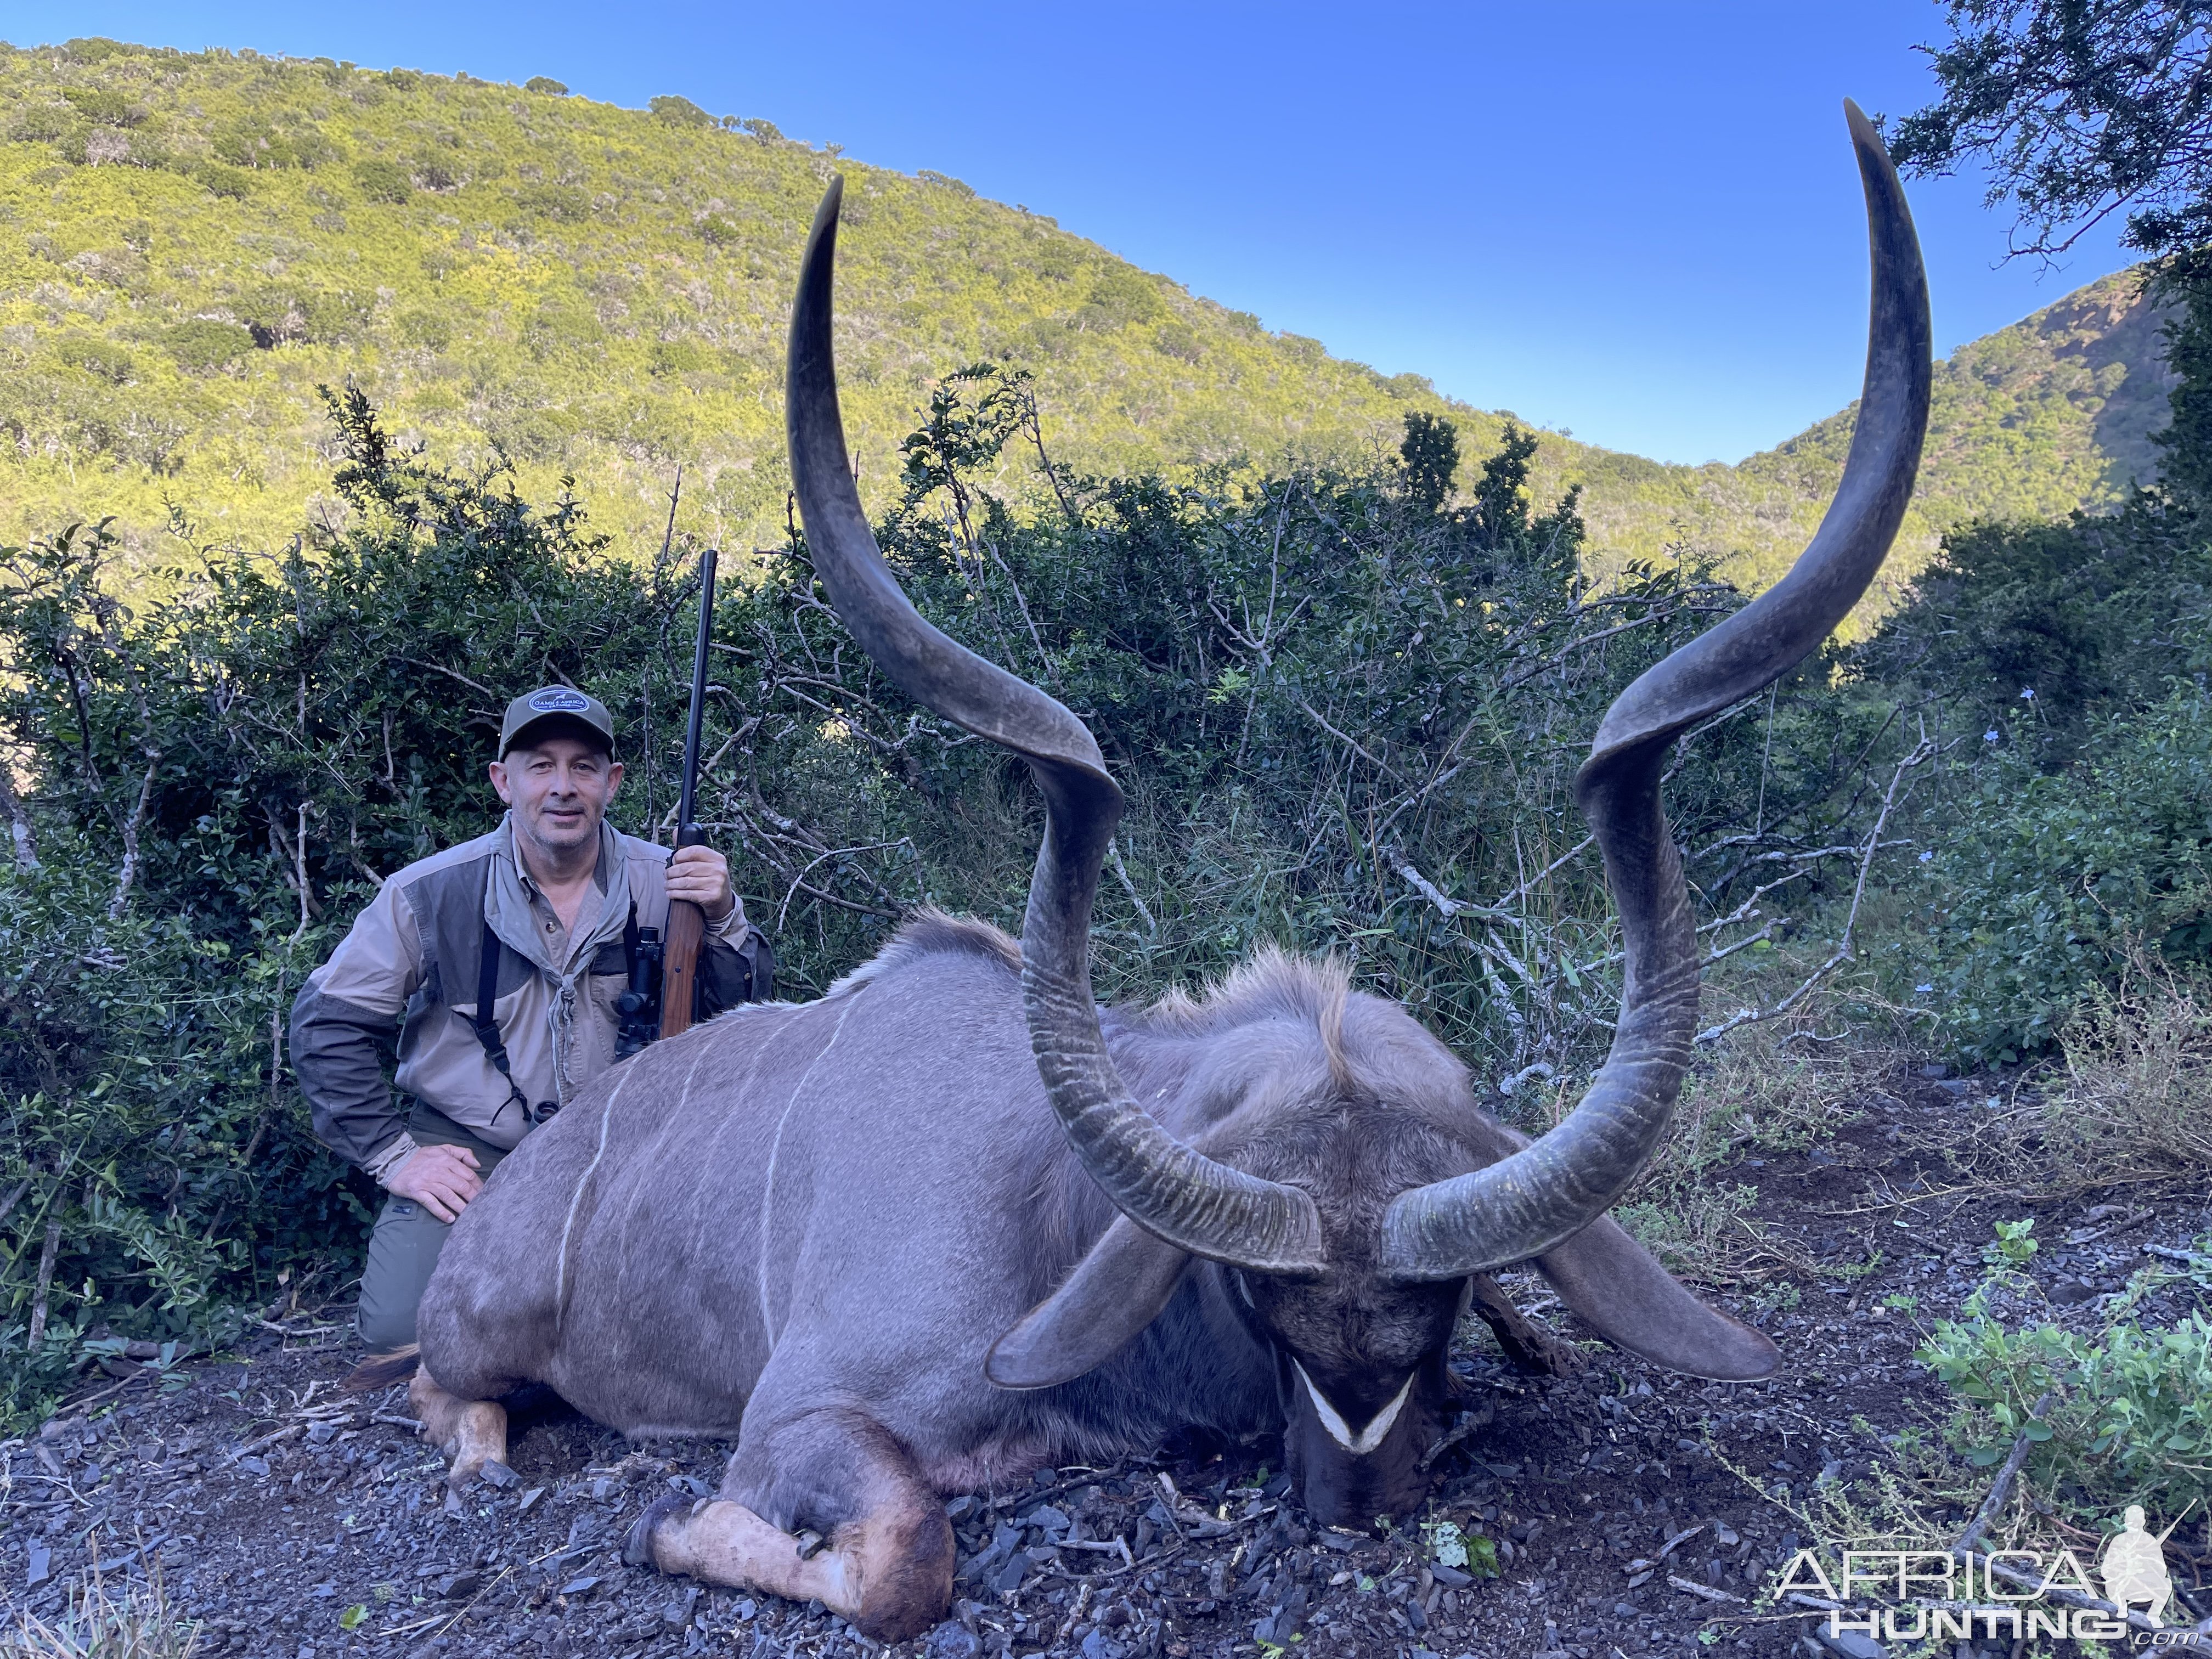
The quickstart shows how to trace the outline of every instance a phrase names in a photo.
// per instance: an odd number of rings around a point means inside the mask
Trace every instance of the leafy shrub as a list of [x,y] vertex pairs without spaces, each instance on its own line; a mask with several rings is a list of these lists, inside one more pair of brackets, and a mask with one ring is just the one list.
[[[2212,537],[2196,507],[2148,493],[2108,518],[2079,515],[2062,524],[1974,525],[1947,538],[1938,562],[1920,579],[1911,603],[1888,619],[1860,657],[1864,670],[1901,690],[1912,686],[1953,708],[1957,726],[1976,737],[1992,726],[2011,730],[2030,712],[2039,763],[2048,769],[2069,763],[2100,721],[2160,701],[2172,678],[2199,679],[2212,670]],[[2033,690],[2033,710],[2022,709],[2023,690]]]
[[655,342],[651,353],[651,372],[656,375],[680,374],[698,372],[708,367],[711,361],[707,353],[695,343],[688,340]]
[[570,91],[567,85],[553,78],[542,76],[530,77],[524,84],[525,90],[537,94],[553,96],[564,96]]
[[514,191],[514,204],[526,215],[570,223],[584,222],[591,216],[592,203],[589,193],[575,186],[554,184],[524,185]]
[[2078,760],[2063,772],[2044,771],[2033,745],[2008,744],[1996,726],[1964,796],[1943,820],[1947,832],[1926,864],[1928,943],[1941,968],[1931,971],[1948,1037],[1970,1060],[2008,1061],[2048,1046],[2094,987],[2116,983],[2135,939],[2172,963],[2212,964],[2212,696],[2190,686],[2137,714],[2093,721]]
[[1097,331],[1110,331],[1139,323],[1148,322],[1163,314],[1165,308],[1152,283],[1138,272],[1121,266],[1109,267],[1097,277],[1077,318],[1078,325]]
[[252,179],[250,172],[217,161],[208,161],[198,163],[192,170],[192,174],[205,189],[219,198],[243,200],[252,192]]
[[672,125],[696,127],[712,126],[714,121],[705,110],[684,97],[671,94],[653,96],[649,100],[648,107],[654,117]]
[[63,96],[84,118],[99,125],[117,127],[136,126],[146,118],[147,112],[124,93],[108,88],[64,88]]
[[737,244],[743,239],[742,229],[736,222],[721,215],[710,213],[701,216],[698,226],[701,236],[711,246],[721,246]]
[[212,319],[195,319],[164,330],[161,343],[180,368],[191,374],[203,374],[226,367],[254,348],[254,340],[249,331],[239,325]]
[[239,118],[217,129],[211,137],[211,149],[220,161],[246,169],[313,169],[334,159],[335,150],[316,129],[306,125],[285,129],[266,120],[250,116]]
[[354,184],[369,200],[393,204],[405,203],[413,194],[413,181],[406,169],[387,160],[372,158],[356,161],[350,171]]
[[1193,363],[1203,361],[1204,349],[1194,332],[1182,324],[1171,321],[1161,324],[1155,331],[1153,337],[1154,348],[1164,355]]
[[[1939,1321],[1917,1355],[1962,1403],[1946,1430],[1952,1446],[1980,1468],[1998,1463],[2022,1435],[2030,1442],[2027,1474],[2047,1491],[2058,1491],[2090,1515],[2115,1515],[2132,1503],[2172,1518],[2212,1497],[2212,1322],[2194,1312],[2170,1328],[2148,1328],[2130,1317],[2112,1317],[2100,1333],[2084,1334],[2048,1324],[2013,1329],[1990,1314],[1981,1296],[1969,1300],[1964,1319]],[[2033,1407],[2050,1396],[2040,1419]]]
[[10,137],[20,142],[52,142],[66,138],[78,125],[74,112],[67,106],[46,103],[27,103],[21,107],[10,131]]
[[65,339],[55,349],[58,359],[72,368],[116,385],[127,385],[137,377],[137,362],[129,349],[94,337],[75,336]]
[[396,322],[399,337],[406,343],[439,351],[449,343],[453,332],[451,319],[440,312],[426,308],[416,308],[401,313]]

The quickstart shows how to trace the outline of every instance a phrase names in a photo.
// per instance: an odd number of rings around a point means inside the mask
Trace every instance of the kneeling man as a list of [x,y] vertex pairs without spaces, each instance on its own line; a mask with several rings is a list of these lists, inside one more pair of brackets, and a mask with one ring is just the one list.
[[[508,812],[489,834],[410,865],[386,880],[327,962],[307,980],[293,1008],[293,1066],[323,1143],[370,1174],[390,1194],[374,1228],[362,1279],[356,1328],[374,1354],[413,1343],[417,1305],[451,1225],[507,1152],[627,1050],[617,1046],[639,953],[665,934],[671,899],[697,903],[708,921],[696,978],[702,1017],[772,994],[773,958],[732,890],[724,855],[701,845],[670,850],[616,831],[603,820],[623,777],[608,712],[599,701],[566,687],[544,687],[510,703],[489,779]],[[395,1041],[404,1114],[384,1076],[381,1051]]]

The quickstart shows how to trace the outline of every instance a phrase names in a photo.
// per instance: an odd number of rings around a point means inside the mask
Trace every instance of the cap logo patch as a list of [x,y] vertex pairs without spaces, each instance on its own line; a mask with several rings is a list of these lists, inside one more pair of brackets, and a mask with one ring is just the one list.
[[553,689],[538,692],[528,700],[528,707],[535,713],[586,713],[590,706],[589,700],[580,693],[568,689]]

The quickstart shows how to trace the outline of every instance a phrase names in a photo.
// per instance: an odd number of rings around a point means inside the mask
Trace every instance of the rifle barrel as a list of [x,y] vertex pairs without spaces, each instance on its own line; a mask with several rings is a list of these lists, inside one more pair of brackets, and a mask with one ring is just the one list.
[[679,847],[695,844],[702,838],[696,824],[695,798],[701,747],[710,635],[718,562],[718,550],[709,548],[702,553],[702,585],[699,615],[678,817],[676,843]]

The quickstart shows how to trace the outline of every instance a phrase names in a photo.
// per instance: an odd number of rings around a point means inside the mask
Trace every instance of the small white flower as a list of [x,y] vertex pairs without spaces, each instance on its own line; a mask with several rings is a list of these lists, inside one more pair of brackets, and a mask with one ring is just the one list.
[[1995,727],[1985,731],[1984,737],[1985,743],[1995,744],[1999,740],[1999,732]]
[[1916,985],[1915,989],[1916,994],[1931,994],[1935,988],[1932,984],[1924,983]]
[[2034,700],[2036,695],[2033,688],[2024,688],[2020,695],[2022,700],[2031,701]]
[[1923,850],[1917,854],[1918,861],[1924,864],[1932,861],[1935,855],[1932,850]]

